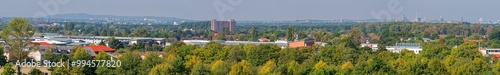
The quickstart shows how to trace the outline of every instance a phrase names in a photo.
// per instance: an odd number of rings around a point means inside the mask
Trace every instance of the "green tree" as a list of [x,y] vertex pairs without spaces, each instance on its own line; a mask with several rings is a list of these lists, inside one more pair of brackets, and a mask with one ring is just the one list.
[[345,62],[350,61],[356,61],[357,59],[356,55],[354,54],[357,54],[354,49],[343,47],[324,47],[326,48],[321,48],[320,58],[330,64],[336,65],[340,65]]
[[[53,75],[69,75],[70,74],[70,70],[69,67],[57,67],[50,73]],[[68,65],[68,63],[63,64],[66,65]],[[65,62],[63,61],[58,61],[61,62]]]
[[[95,70],[95,74],[100,75],[105,75],[114,74],[113,70],[115,69],[111,67],[107,67],[103,65],[98,65],[97,69]],[[109,56],[103,51],[101,51],[96,55],[95,60],[109,60],[111,59],[110,56]],[[97,61],[96,63],[98,63]]]
[[67,31],[72,31],[74,27],[74,23],[72,22],[68,22],[66,23],[68,24],[64,25],[64,29]]
[[[91,57],[83,47],[76,47],[74,50],[76,51],[73,53],[72,54],[71,60],[74,61],[78,61],[85,60],[83,61],[90,60],[89,56],[90,57]],[[71,71],[70,70],[71,74],[94,74],[94,71],[95,69],[88,66],[72,66]]]
[[332,75],[336,73],[335,70],[333,70],[330,66],[330,69],[327,63],[326,63],[321,60],[322,61],[320,61],[315,65],[314,70],[309,74],[316,75]]
[[293,27],[288,27],[286,34],[286,39],[289,41],[293,41],[295,39],[295,35],[297,35],[296,28],[292,26]]
[[162,61],[162,60],[159,56],[158,54],[151,52],[147,53],[144,56],[144,58],[139,65],[140,69],[141,68],[139,72],[139,74],[146,75],[144,74],[148,74],[152,67],[154,67],[156,65],[161,63]]
[[186,56],[191,53],[191,51],[195,50],[197,47],[194,45],[183,45],[181,46],[175,49],[178,49],[176,50],[176,54],[177,56],[182,57],[183,61],[184,59],[188,59]]
[[199,64],[195,64],[191,70],[190,75],[204,75],[211,74],[209,69],[208,65],[201,63],[197,63]]
[[441,44],[431,43],[426,44],[423,48],[423,50],[424,51],[420,52],[420,55],[428,58],[431,59],[437,58],[438,59],[443,59],[448,55],[450,54],[451,50],[450,48],[445,45]]
[[467,36],[467,40],[478,40],[482,39],[482,36],[476,33],[474,34],[473,34],[468,37]]
[[430,61],[426,69],[425,68],[425,73],[433,75],[442,74],[449,74],[446,68],[446,66],[437,59],[432,59],[434,60]]
[[360,44],[359,37],[360,39],[362,35],[360,29],[356,27],[357,28],[352,28],[350,31],[350,35],[352,38],[351,42],[352,40],[355,45],[359,45]]
[[214,57],[217,53],[218,51],[222,50],[222,45],[218,43],[214,42],[211,42],[207,43],[204,47],[195,49],[196,50],[191,51],[191,54],[197,56],[202,60],[203,60],[203,63],[210,63],[214,61],[215,61],[215,57]]
[[259,75],[265,75],[276,74],[274,71],[274,70],[277,66],[275,65],[277,64],[273,62],[275,61],[268,61],[259,69],[258,74]]
[[235,49],[234,46],[224,46],[223,45],[222,50],[217,50],[215,55],[214,56],[214,60],[225,60],[229,57],[227,55],[229,54],[227,53],[233,49]]
[[116,49],[119,49],[124,47],[123,43],[122,43],[117,39],[116,39],[114,37],[108,38],[107,42],[108,40],[109,43],[109,47]]
[[52,49],[48,48],[49,49],[46,49],[45,53],[43,55],[43,59],[46,60],[53,61],[57,61],[57,57],[54,53]]
[[456,38],[456,36],[452,34],[449,34],[445,36],[445,39],[449,40],[455,38]]
[[494,31],[490,34],[489,35],[489,39],[492,40],[500,40],[500,30],[496,30]]
[[494,64],[492,71],[493,69],[493,71],[496,75],[500,75],[500,62],[497,61],[495,65]]
[[254,66],[263,64],[264,63],[268,60],[270,60],[276,58],[278,56],[280,48],[277,46],[273,44],[263,44],[261,45],[256,46],[254,45],[246,45],[244,48],[246,55],[246,60]]
[[13,75],[17,72],[12,68],[12,65],[10,64],[6,64],[2,69],[1,75]]
[[225,35],[226,34],[220,34],[222,35],[217,35],[216,38],[216,40],[226,40]]
[[461,57],[463,58],[459,58],[455,59],[458,60],[451,64],[452,65],[447,67],[449,67],[448,69],[449,73],[453,75],[460,74],[466,74],[470,75],[475,74],[475,75],[482,74],[486,74],[490,73],[488,71],[492,69],[489,69],[488,65],[484,65],[484,64],[488,64],[487,62],[480,58],[465,58]]
[[229,50],[227,56],[224,57],[226,57],[228,62],[235,62],[240,61],[246,58],[245,55],[246,54],[242,47],[242,45],[239,45],[235,46],[230,46],[231,48],[231,50]]
[[300,69],[301,68],[299,63],[295,61],[291,61],[288,65],[287,72],[287,74],[294,75],[302,75],[302,71],[301,73]]
[[172,71],[171,69],[172,73],[183,74],[184,74],[189,71],[189,70],[185,68],[185,61],[180,58],[182,57],[177,56],[174,54],[170,54],[165,58],[164,63],[166,63],[173,67]]
[[[0,66],[5,66],[3,65],[7,64],[7,60],[6,56],[3,55],[3,54],[1,55],[0,56]],[[4,53],[4,48],[2,47],[0,47],[0,53],[3,53]]]
[[229,74],[230,75],[253,75],[254,73],[252,69],[251,63],[250,65],[246,60],[242,60],[242,61],[232,66],[230,71]]
[[141,60],[141,56],[140,56],[138,51],[133,51],[135,52],[128,52],[121,55],[118,59],[122,63],[120,67],[117,67],[115,71],[116,71],[116,74],[120,74],[133,75],[137,75],[138,73],[139,68],[136,67],[139,66]]
[[149,34],[147,29],[145,28],[147,27],[142,27],[138,29],[135,29],[132,34],[137,37],[148,37],[148,33]]
[[214,75],[224,75],[228,74],[231,67],[226,62],[221,60],[216,60],[218,61],[214,62],[210,68],[211,73]]
[[149,75],[175,75],[180,74],[176,72],[174,67],[169,64],[165,63],[164,64],[160,64],[153,67],[149,73]]
[[6,28],[3,29],[1,33],[1,37],[4,41],[5,39],[5,45],[10,46],[9,52],[10,56],[10,60],[18,60],[22,59],[27,58],[28,51],[23,51],[29,41],[29,39],[24,39],[32,37],[34,30],[33,26],[31,25],[29,25],[29,21],[25,18],[13,18],[8,24]]
[[185,65],[186,69],[192,69],[195,65],[203,63],[202,62],[202,60],[196,56],[190,56],[192,57],[188,60],[190,61],[187,61]]
[[30,71],[30,73],[28,74],[33,75],[44,75],[44,73],[38,69],[34,68]]
[[106,45],[104,41],[100,41],[98,45],[105,46],[106,46]]
[[[278,64],[287,64],[292,61],[296,61],[303,60],[305,59],[299,59],[298,56],[301,56],[299,51],[294,48],[284,48],[286,49],[281,49],[279,53],[280,56],[277,58]],[[308,58],[307,56],[306,58]]]
[[456,48],[452,49],[451,52],[450,56],[455,57],[472,58],[479,58],[483,57],[481,53],[479,52],[477,47],[478,47],[475,43],[469,42],[465,42],[467,43],[464,43]]
[[254,25],[251,29],[250,33],[250,37],[249,41],[257,41],[259,39],[259,35],[256,27]]

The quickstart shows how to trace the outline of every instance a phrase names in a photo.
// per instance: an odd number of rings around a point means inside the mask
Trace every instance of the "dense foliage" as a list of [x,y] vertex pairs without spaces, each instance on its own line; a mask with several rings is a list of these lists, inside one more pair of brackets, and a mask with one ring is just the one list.
[[[152,50],[156,48],[147,48],[140,44],[128,47],[112,42],[117,39],[112,38],[107,42],[115,48],[119,48],[123,52],[117,52],[119,57],[113,59],[122,61],[121,67],[110,68],[104,67],[95,68],[85,67],[75,67],[55,68],[51,73],[55,75],[80,74],[115,74],[128,75],[147,74],[151,75],[174,74],[191,74],[196,75],[200,74],[227,75],[253,75],[257,74],[264,75],[302,75],[306,74],[321,75],[332,75],[336,74],[349,75],[380,74],[414,75],[415,74],[452,74],[483,75],[500,74],[500,64],[497,57],[489,55],[483,55],[479,52],[478,47],[499,47],[499,42],[497,26],[480,25],[478,24],[472,25],[444,23],[396,23],[361,23],[345,24],[293,25],[239,25],[239,32],[225,33],[222,35],[235,35],[232,39],[256,41],[256,38],[260,38],[264,37],[273,40],[283,37],[289,40],[296,39],[313,38],[318,42],[326,42],[331,45],[323,46],[316,45],[308,47],[292,48],[282,48],[273,44],[249,45],[223,45],[215,42],[211,42],[203,46],[190,45],[178,42],[174,42],[169,46],[163,47],[163,50]],[[172,26],[153,25],[149,26],[86,25],[83,23],[69,23],[64,27],[37,27],[38,32],[58,32],[67,35],[125,36],[150,37],[173,38],[189,38],[192,36],[208,36],[215,33],[208,30],[207,22],[201,22],[199,24]],[[385,50],[385,46],[393,45],[398,42],[420,43],[424,50],[418,54],[406,50],[396,53]],[[358,41],[362,36],[381,36],[380,40],[374,40],[381,45],[380,49],[375,51],[370,48],[358,46],[363,42]],[[65,58],[73,60],[88,60],[89,55],[85,53],[81,47],[75,47],[75,51]],[[95,59],[107,60],[109,56],[103,52],[99,52]],[[422,38],[429,38],[436,41],[424,42]],[[54,54],[44,54],[52,57],[46,57],[47,59],[62,58],[50,56]],[[485,40],[479,43],[471,42],[467,40]],[[229,40],[232,38],[219,37],[218,39]],[[184,31],[178,29],[194,29]],[[164,52],[164,54],[158,54],[155,52]],[[408,38],[417,38],[415,39],[405,40]],[[445,35],[443,38],[438,35]]]

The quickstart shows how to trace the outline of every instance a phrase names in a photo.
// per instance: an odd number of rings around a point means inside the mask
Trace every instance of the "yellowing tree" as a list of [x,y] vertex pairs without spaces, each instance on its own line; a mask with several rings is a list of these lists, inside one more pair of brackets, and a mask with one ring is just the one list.
[[228,73],[230,68],[231,67],[224,62],[226,61],[218,60],[215,62],[214,62],[210,68],[211,73],[214,75],[223,75]]
[[[83,60],[87,61],[85,60],[90,60],[90,56],[91,57],[83,47],[75,47],[75,52],[73,53],[72,54],[71,60],[74,61]],[[73,74],[94,74],[94,69],[90,68],[92,67],[84,66],[86,67],[80,66],[74,66],[72,67],[70,72]]]
[[289,63],[288,66],[287,70],[287,74],[294,75],[301,75],[302,72],[300,72],[300,64],[298,62],[294,61],[293,61]]
[[342,64],[340,72],[341,75],[347,75],[351,73],[354,67],[354,65],[349,61],[347,62],[346,62],[343,64]]
[[139,71],[139,74],[143,75],[148,74],[152,67],[156,65],[161,63],[162,62],[162,58],[160,58],[158,54],[154,52],[148,52],[150,53],[146,53],[144,56],[144,58],[139,65],[141,71]]
[[[115,74],[112,72],[114,69],[115,68],[107,67],[102,67],[105,65],[100,64],[102,65],[97,65],[98,67],[95,72],[97,75],[104,75]],[[95,60],[109,60],[111,59],[110,56],[109,56],[103,51],[101,51],[96,55]]]
[[231,68],[231,72],[230,70],[229,75],[251,75],[255,74],[253,73],[251,65],[245,60],[243,60],[237,64],[232,66]]
[[175,68],[169,64],[165,63],[164,64],[160,64],[155,66],[156,67],[153,67],[149,73],[149,75],[172,75],[179,74],[175,72]]
[[343,64],[342,65],[341,69],[349,69],[353,68],[353,64],[349,61],[347,62],[346,62]]
[[191,56],[191,58],[188,62],[187,61],[185,65],[187,69],[191,69],[192,68],[196,65],[198,64],[202,64],[202,60],[196,56]]
[[260,75],[266,75],[273,74],[273,71],[275,67],[276,69],[276,64],[272,61],[267,61],[260,69],[258,73]]
[[314,75],[331,75],[335,73],[331,71],[334,71],[330,69],[327,63],[326,63],[321,60],[314,66],[314,70],[309,74]]
[[497,62],[495,66],[493,67],[493,71],[496,75],[500,75],[500,62]]

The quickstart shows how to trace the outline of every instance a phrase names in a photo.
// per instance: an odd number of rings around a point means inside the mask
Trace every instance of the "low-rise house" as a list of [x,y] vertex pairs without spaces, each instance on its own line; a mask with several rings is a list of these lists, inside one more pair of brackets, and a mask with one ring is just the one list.
[[360,42],[369,43],[371,41],[376,40],[380,40],[381,37],[380,36],[372,35],[367,37],[365,36],[361,36],[359,40]]
[[274,42],[276,44],[282,48],[287,48],[289,46],[289,42],[284,40],[278,40]]
[[115,49],[105,46],[101,45],[96,45],[98,46],[84,46],[84,49],[93,51],[95,53],[99,53],[97,52],[103,51],[108,53],[112,53],[116,51]]
[[323,47],[328,45],[328,43],[320,42],[315,42],[315,44],[319,46],[323,46]]
[[182,42],[190,45],[199,45],[203,46],[207,44],[207,43],[211,41],[205,40],[182,40]]
[[394,46],[387,46],[386,49],[390,51],[398,53],[405,49],[413,52],[416,54],[419,54],[422,50],[422,46],[421,48],[420,44],[416,43],[396,43],[396,45]]
[[100,45],[96,45],[98,46],[84,46],[84,48],[86,51],[87,52],[91,55],[91,59],[94,59],[98,52],[103,51],[107,53],[107,54],[111,54],[115,52],[116,50],[112,48],[106,46]]
[[35,45],[36,44],[40,46],[54,46],[52,44],[45,42],[29,42],[26,44],[31,45]]
[[[41,61],[46,59],[43,59],[43,53],[44,55],[47,51],[48,50],[52,50],[53,53],[57,55],[63,54],[68,55],[72,52],[70,51],[73,51],[73,47],[63,46],[40,46],[39,45],[38,50],[32,51],[28,53],[28,57],[29,57],[36,61]],[[91,54],[93,53],[88,53]]]
[[361,44],[361,47],[368,47],[372,49],[373,50],[378,50],[378,44]]
[[425,42],[433,42],[435,41],[429,38],[423,38],[421,39]]
[[[425,42],[432,42],[435,41],[429,38],[422,38],[422,41]],[[413,38],[409,38],[406,40],[404,41],[416,40],[419,38],[415,37],[411,37]]]
[[[241,45],[239,44],[245,45],[252,44],[256,45],[265,44],[275,44],[280,47],[284,48],[288,47],[288,43],[287,41],[283,41],[267,42],[260,42],[244,41],[231,41],[215,40],[211,40],[214,42],[219,43],[223,45]],[[207,44],[207,43],[212,41],[207,40],[182,40],[182,42],[190,45],[196,45],[203,46]]]
[[266,38],[261,38],[257,40],[259,40],[259,42],[270,42],[270,40]]
[[486,55],[499,54],[500,54],[500,48],[479,48],[479,50],[482,54],[486,56]]
[[[126,45],[130,45],[138,43],[144,43],[157,44],[161,46],[164,46],[165,44],[165,39],[163,38],[155,38],[137,37],[113,37],[118,40],[124,44]],[[107,39],[112,37],[110,36],[53,36],[48,38],[57,38],[61,39],[64,38],[72,40],[74,42],[79,42],[92,43],[96,44],[102,42],[100,41],[105,41]]]
[[305,39],[307,40],[302,40],[289,43],[289,47],[292,48],[303,47],[308,46],[312,46],[314,44],[314,40],[312,39]]

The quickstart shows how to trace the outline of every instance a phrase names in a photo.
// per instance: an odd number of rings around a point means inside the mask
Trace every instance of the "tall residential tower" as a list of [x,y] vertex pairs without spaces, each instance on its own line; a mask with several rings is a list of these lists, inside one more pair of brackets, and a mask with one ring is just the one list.
[[227,30],[227,31],[231,32],[235,32],[237,30],[236,25],[236,21],[233,19],[225,21],[218,21],[214,19],[211,21],[211,30],[215,31],[216,32],[223,32],[226,28]]

